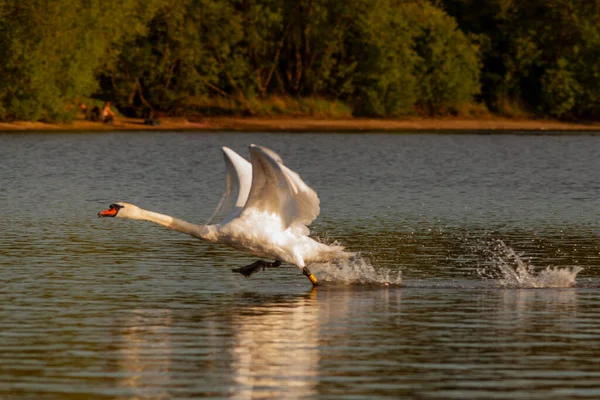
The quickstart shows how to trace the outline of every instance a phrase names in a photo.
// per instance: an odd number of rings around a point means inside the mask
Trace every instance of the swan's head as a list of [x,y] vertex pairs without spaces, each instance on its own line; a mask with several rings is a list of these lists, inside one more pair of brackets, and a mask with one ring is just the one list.
[[105,210],[98,213],[98,217],[113,217],[124,218],[135,219],[139,213],[140,209],[135,205],[123,202],[118,202],[110,205],[108,209]]

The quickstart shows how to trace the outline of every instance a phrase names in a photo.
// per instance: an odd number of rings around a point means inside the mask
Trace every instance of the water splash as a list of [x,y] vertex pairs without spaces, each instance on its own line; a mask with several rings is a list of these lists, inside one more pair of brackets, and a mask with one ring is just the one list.
[[486,252],[490,256],[491,264],[477,270],[479,275],[485,278],[490,278],[499,279],[500,286],[508,288],[561,288],[572,287],[575,283],[576,275],[584,268],[577,266],[571,268],[547,267],[540,271],[536,271],[535,267],[530,263],[525,260],[510,247],[506,245],[503,241],[498,239],[491,242],[489,247]]
[[375,269],[368,260],[359,255],[357,255],[352,258],[343,260],[339,260],[326,263],[315,264],[311,266],[311,270],[316,273],[320,281],[330,283],[352,285],[358,284],[363,285],[371,284],[389,286],[402,284],[401,271],[393,271],[387,268]]

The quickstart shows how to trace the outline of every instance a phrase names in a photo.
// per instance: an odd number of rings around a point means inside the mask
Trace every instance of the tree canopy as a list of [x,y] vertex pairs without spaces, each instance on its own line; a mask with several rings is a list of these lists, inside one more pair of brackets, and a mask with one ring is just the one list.
[[[324,102],[341,102],[353,115],[385,117],[459,114],[482,102],[493,112],[509,113],[522,112],[542,116],[596,119],[600,117],[600,0],[287,0],[19,0],[0,0],[0,51],[4,58],[0,70],[0,120],[70,120],[80,100],[93,98],[113,101],[122,112],[135,116],[150,112],[174,115],[214,112],[232,112],[248,114],[287,113],[285,102],[313,99],[300,105],[305,114]],[[265,108],[275,98],[284,106]]]

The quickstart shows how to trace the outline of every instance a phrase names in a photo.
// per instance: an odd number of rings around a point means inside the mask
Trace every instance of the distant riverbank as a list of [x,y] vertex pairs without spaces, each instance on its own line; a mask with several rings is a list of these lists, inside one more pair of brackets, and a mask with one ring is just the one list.
[[495,117],[482,119],[444,118],[373,119],[353,118],[341,119],[297,118],[284,117],[262,118],[240,117],[213,117],[209,118],[166,118],[160,120],[160,125],[145,125],[143,119],[117,118],[112,125],[82,120],[77,120],[69,124],[60,124],[20,121],[8,123],[0,123],[0,131],[70,131],[74,132],[101,131],[182,130],[205,131],[278,131],[342,132],[363,131],[490,131],[498,130],[547,131],[563,130],[570,131],[592,130],[600,132],[600,123],[571,123],[549,120],[524,120],[500,118]]

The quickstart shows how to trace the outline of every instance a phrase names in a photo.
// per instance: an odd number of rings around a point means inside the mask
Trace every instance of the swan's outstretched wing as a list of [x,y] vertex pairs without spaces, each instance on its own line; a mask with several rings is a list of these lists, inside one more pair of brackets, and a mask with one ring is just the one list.
[[315,191],[306,184],[297,173],[285,166],[279,155],[267,148],[251,145],[250,149],[252,166],[252,184],[249,196],[241,216],[243,216],[256,211],[279,215],[284,228],[299,224],[305,226],[310,224],[320,213],[319,199]]
[[252,179],[252,166],[249,162],[232,150],[226,147],[222,147],[227,171],[225,190],[215,211],[209,221],[220,220],[222,224],[238,216],[243,209],[248,197],[250,191]]

